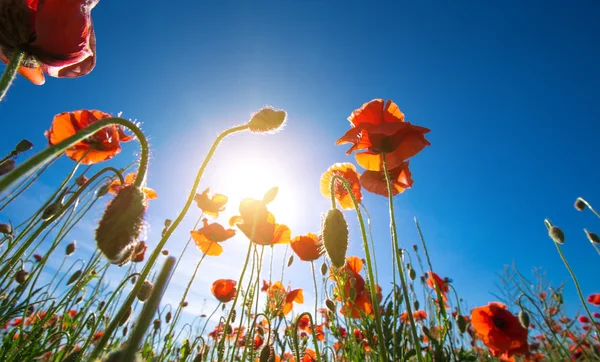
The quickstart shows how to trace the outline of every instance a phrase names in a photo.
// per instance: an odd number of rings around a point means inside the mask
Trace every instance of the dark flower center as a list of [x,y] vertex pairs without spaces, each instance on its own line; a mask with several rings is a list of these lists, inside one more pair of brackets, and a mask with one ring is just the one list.
[[492,320],[494,324],[497,328],[502,329],[506,326],[506,322],[505,319],[502,318],[497,316],[494,316],[492,319]]

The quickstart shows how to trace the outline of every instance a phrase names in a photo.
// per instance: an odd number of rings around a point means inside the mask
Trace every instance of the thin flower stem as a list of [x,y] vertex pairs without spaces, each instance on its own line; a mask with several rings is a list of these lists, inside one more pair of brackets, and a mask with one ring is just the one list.
[[411,302],[404,272],[404,266],[402,258],[399,252],[399,244],[397,234],[395,219],[393,201],[393,196],[391,187],[391,183],[386,161],[385,153],[382,153],[382,159],[383,171],[385,176],[388,192],[389,205],[390,223],[390,230],[392,238],[392,248],[397,259],[397,267],[400,275],[400,279],[403,291],[404,299],[408,316],[410,322],[413,342],[417,352],[417,357],[420,362],[424,361],[423,360],[420,343],[412,313]]
[[597,212],[588,201],[582,198],[579,199],[595,214],[599,219],[600,217],[600,213]]
[[15,78],[22,61],[25,56],[25,53],[20,51],[14,51],[9,62],[4,71],[1,79],[0,77],[0,102],[2,102],[6,94],[12,83]]
[[[119,322],[127,312],[129,308],[133,303],[138,292],[169,237],[179,225],[187,213],[193,203],[195,194],[203,174],[218,146],[224,138],[230,135],[247,129],[248,125],[243,125],[230,128],[222,133],[217,137],[202,164],[197,174],[186,202],[182,210],[178,216],[167,230],[150,256],[144,268],[141,273],[141,276],[115,316],[110,323],[88,358],[89,361],[94,361],[98,358],[117,327]],[[136,177],[136,183],[142,178]]]
[[344,178],[338,175],[333,175],[330,185],[330,190],[332,197],[332,207],[336,208],[334,188],[336,180],[337,181],[341,182],[350,196],[352,200],[358,219],[363,242],[363,247],[365,251],[365,256],[369,278],[369,288],[374,314],[379,344],[378,344],[381,356],[379,356],[381,361],[388,361],[387,352],[385,348],[385,337],[381,323],[381,319],[378,296],[375,286],[375,281],[369,244],[363,217],[358,203],[350,185]]
[[[582,293],[580,285],[577,278],[575,274],[571,268],[564,255],[560,246],[560,244],[555,242],[556,247],[560,256],[562,260],[569,272],[573,280],[581,302],[589,317],[593,322],[594,318],[590,310]],[[594,322],[594,325],[598,335],[600,335],[600,324]]]
[[297,317],[296,321],[293,325],[294,327],[293,340],[295,347],[297,361],[301,361],[299,352],[298,331],[298,327],[299,323],[303,316],[308,316],[309,320],[312,327],[311,330],[316,357],[316,361],[321,361],[321,357],[319,349],[317,337],[315,331],[315,324],[313,319],[309,312],[304,312]]
[[311,266],[311,269],[313,278],[313,282],[315,294],[315,300],[314,315],[315,321],[317,320],[318,302],[318,290],[316,278],[314,263],[314,261],[312,261],[310,262]]
[[50,146],[24,162],[8,174],[0,179],[0,194],[8,190],[9,187],[19,179],[49,161],[54,157],[60,154],[75,144],[89,137],[98,131],[107,126],[115,124],[120,125],[132,131],[140,143],[141,150],[140,155],[140,161],[136,179],[134,183],[137,186],[142,186],[145,181],[148,163],[148,144],[144,135],[138,127],[131,121],[120,118],[107,118],[96,122],[81,130],[74,135],[66,139],[55,145]]
[[124,351],[122,358],[123,361],[133,361],[135,358],[135,354],[141,343],[149,326],[152,322],[154,314],[157,309],[163,293],[167,286],[167,281],[172,271],[175,264],[175,257],[168,257],[165,261],[154,286],[154,289],[149,299],[144,304],[144,306],[132,332],[131,336]]

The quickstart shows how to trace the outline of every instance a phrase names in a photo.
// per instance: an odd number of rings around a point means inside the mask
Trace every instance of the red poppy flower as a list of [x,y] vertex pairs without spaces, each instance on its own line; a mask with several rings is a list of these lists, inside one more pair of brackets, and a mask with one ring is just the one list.
[[104,333],[104,331],[99,331],[94,334],[92,339],[92,343],[98,342],[102,337]]
[[291,234],[289,227],[283,224],[277,224],[274,215],[267,210],[265,203],[261,200],[247,199],[242,200],[239,208],[240,216],[233,216],[229,222],[230,226],[236,225],[251,241],[257,244],[262,245],[288,244],[290,242]]
[[375,171],[382,171],[382,154],[385,154],[388,169],[393,169],[401,165],[404,161],[420,152],[423,148],[431,144],[425,139],[424,134],[428,133],[429,129],[413,125],[404,121],[404,115],[395,103],[389,100],[385,102],[381,99],[374,99],[353,112],[348,119],[352,128],[336,142],[336,144],[353,143],[352,147],[347,151],[348,155],[355,150],[367,150],[367,152],[357,154],[356,159],[359,165],[368,170]]
[[193,239],[197,247],[204,253],[210,256],[218,256],[224,251],[220,243],[234,236],[236,231],[232,229],[226,229],[218,223],[208,223],[207,219],[203,219],[204,226],[201,229],[190,232]]
[[[350,316],[353,318],[359,318],[363,315],[373,315],[374,310],[370,293],[367,289],[363,277],[359,274],[362,269],[363,263],[359,257],[351,256],[346,259],[346,265],[329,277],[338,283],[343,281],[344,295],[344,300],[342,300],[340,287],[339,284],[336,288],[337,300],[345,302],[340,312],[344,315]],[[377,297],[381,301],[381,288],[376,284]]]
[[471,317],[471,322],[474,329],[479,337],[495,356],[503,355],[508,358],[514,355],[524,354],[528,352],[527,336],[528,330],[522,327],[517,317],[508,311],[505,305],[496,302],[492,302],[485,306],[473,309]]
[[16,50],[24,51],[27,55],[18,71],[33,83],[39,85],[44,83],[44,72],[53,77],[66,78],[73,78],[88,74],[95,67],[95,52],[96,42],[90,13],[99,0],[50,1],[28,0],[7,0],[0,3],[0,10],[6,17],[0,29],[0,60],[7,64],[11,54]]
[[[321,193],[324,197],[329,198],[331,197],[331,180],[334,175],[339,176],[347,181],[350,185],[354,196],[357,202],[360,203],[362,199],[361,187],[359,180],[359,176],[354,165],[350,163],[337,163],[329,167],[326,172],[322,174],[320,181],[320,187]],[[339,202],[341,209],[354,209],[354,204],[350,195],[342,182],[336,179],[334,186],[334,193],[335,199]]]
[[[65,153],[69,158],[75,161],[81,161],[82,164],[93,164],[107,160],[112,158],[121,151],[120,142],[126,142],[131,140],[135,137],[126,135],[119,125],[110,125],[98,131],[91,136],[67,149]],[[80,111],[67,112],[56,115],[53,120],[50,130],[45,133],[50,145],[55,145],[68,138],[74,135],[79,131],[100,120],[113,117],[110,114],[95,110],[90,111],[86,110],[78,110]]]
[[600,294],[590,294],[587,299],[587,302],[595,306],[600,306]]
[[306,261],[313,261],[318,259],[323,253],[322,243],[320,242],[319,238],[316,234],[312,233],[308,233],[307,235],[295,237],[291,242],[291,246],[293,250],[298,256],[301,260]]
[[427,272],[428,279],[427,277],[426,283],[433,291],[437,293],[436,290],[436,284],[442,296],[444,302],[447,302],[447,294],[449,291],[449,286],[446,282],[446,281],[440,278],[436,273],[432,272]]
[[276,311],[281,309],[282,315],[286,315],[292,310],[294,302],[302,304],[304,302],[303,289],[286,290],[281,282],[277,281],[270,286],[268,291],[269,301],[269,309],[272,311]]
[[199,207],[206,215],[216,218],[220,212],[224,211],[226,204],[228,200],[227,196],[221,194],[217,194],[211,195],[209,187],[201,193],[195,195],[194,199]]
[[[391,188],[392,190],[392,197],[405,191],[404,190],[412,187],[413,182],[409,168],[409,161],[401,163],[397,168],[389,170]],[[369,192],[388,197],[388,191],[384,171],[371,171],[367,170],[360,176],[360,182],[363,188]]]
[[212,285],[211,290],[212,294],[214,295],[216,299],[223,303],[227,303],[233,300],[236,294],[236,281],[228,279],[220,279],[215,281]]
[[590,323],[590,319],[587,316],[581,315],[578,319],[580,323],[584,324],[586,323]]
[[[130,173],[125,176],[124,181],[122,185],[119,179],[115,180],[110,183],[108,192],[112,194],[117,194],[120,189],[126,186],[134,183],[136,178],[137,173]],[[158,197],[156,191],[150,188],[146,187],[141,187],[141,189],[144,193],[146,195],[146,199],[149,200],[155,199]]]

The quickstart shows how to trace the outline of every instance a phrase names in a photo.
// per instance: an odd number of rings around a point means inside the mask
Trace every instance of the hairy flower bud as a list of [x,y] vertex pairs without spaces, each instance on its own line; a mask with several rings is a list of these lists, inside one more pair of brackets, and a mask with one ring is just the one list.
[[263,348],[259,356],[259,362],[273,362],[276,360],[275,353],[274,349],[272,345],[268,345],[264,347]]
[[135,248],[137,240],[142,231],[144,223],[143,219],[147,206],[147,202],[144,193],[139,187],[132,185],[128,185],[119,189],[118,193],[108,205],[101,220],[100,221],[96,230],[96,242],[99,249],[107,258],[112,264],[122,265],[128,262],[131,258]]
[[294,260],[293,254],[292,256],[291,254],[288,260],[287,266],[290,267],[292,264]]
[[523,328],[528,329],[529,329],[530,323],[530,318],[528,313],[523,310],[521,310],[518,314],[518,318],[520,323]]
[[82,270],[77,270],[77,271],[73,273],[67,282],[67,286],[71,285],[72,284],[78,280],[81,276],[82,274]]
[[325,249],[333,265],[340,268],[344,265],[348,246],[348,226],[342,212],[338,209],[332,209],[328,211],[323,224],[322,236]]
[[156,330],[160,329],[161,325],[161,323],[160,319],[155,319],[153,322],[153,326],[155,330]]
[[67,245],[65,252],[67,256],[69,256],[73,254],[75,252],[76,248],[76,241],[73,241],[73,242]]
[[145,302],[150,296],[154,288],[154,287],[153,283],[148,280],[145,280],[142,285],[139,291],[138,292],[137,297],[141,302]]
[[12,226],[9,224],[4,223],[0,223],[0,234],[9,235],[13,234],[12,233]]
[[58,214],[62,206],[62,204],[61,203],[57,201],[52,203],[45,208],[42,214],[41,219],[44,221],[46,221]]
[[270,107],[266,107],[253,114],[251,119],[248,123],[248,127],[250,131],[257,133],[268,133],[276,131],[282,127],[286,119],[287,113],[283,110],[276,110]]
[[323,263],[321,266],[321,273],[324,277],[327,274],[328,268],[326,263]]
[[586,205],[585,201],[580,197],[578,197],[575,202],[574,205],[575,209],[579,211],[583,211],[585,209]]
[[14,279],[18,284],[22,284],[28,279],[29,275],[29,273],[23,269],[19,269],[15,274]]
[[29,140],[23,139],[16,145],[15,150],[18,153],[20,153],[28,151],[32,149],[33,147],[33,145]]
[[335,302],[329,299],[326,299],[325,304],[326,306],[330,311],[335,313],[336,309]]
[[15,163],[16,163],[14,159],[8,159],[1,163],[0,164],[0,176],[4,175],[12,171],[15,167]]
[[105,195],[109,192],[110,188],[110,184],[106,184],[98,188],[97,195],[98,199],[99,198]]
[[600,244],[600,239],[596,233],[590,232],[586,229],[584,229],[584,230],[589,241],[594,244]]
[[554,242],[560,244],[564,244],[564,234],[562,230],[558,227],[556,226],[551,226],[549,230],[549,235]]

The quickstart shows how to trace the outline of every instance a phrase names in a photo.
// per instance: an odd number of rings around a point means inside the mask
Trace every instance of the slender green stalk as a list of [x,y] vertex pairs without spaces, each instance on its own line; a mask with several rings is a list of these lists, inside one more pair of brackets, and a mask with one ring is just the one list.
[[315,321],[317,320],[318,306],[318,290],[316,278],[314,263],[312,260],[310,263],[311,264],[311,268],[313,279],[313,283],[315,294],[315,300],[314,315]]
[[9,187],[18,180],[52,159],[54,157],[60,154],[75,144],[89,137],[103,128],[115,124],[120,125],[132,131],[140,143],[141,150],[140,155],[140,161],[136,179],[134,183],[137,186],[141,186],[145,183],[148,163],[148,152],[149,152],[147,140],[141,130],[131,121],[120,118],[113,117],[98,121],[81,130],[74,135],[66,139],[55,145],[50,146],[27,160],[21,164],[8,174],[0,179],[0,194],[8,190]]
[[388,193],[390,221],[390,228],[392,239],[392,248],[397,259],[396,265],[398,269],[407,312],[411,327],[412,337],[416,349],[418,361],[422,362],[423,360],[420,342],[416,329],[416,327],[412,313],[410,297],[404,272],[404,266],[402,258],[398,252],[400,248],[398,240],[394,213],[393,198],[389,173],[387,167],[385,153],[383,153],[382,156],[383,171],[385,176]]
[[168,257],[165,261],[160,273],[154,286],[154,289],[149,299],[144,304],[144,306],[132,332],[131,336],[124,351],[122,358],[123,361],[133,361],[137,350],[143,339],[148,328],[152,322],[154,314],[157,309],[163,293],[167,286],[167,280],[172,271],[175,264],[175,257]]
[[15,50],[12,55],[10,60],[4,71],[1,79],[0,77],[0,101],[1,103],[6,94],[12,83],[15,78],[22,61],[25,56],[25,53],[20,51]]
[[[192,204],[201,179],[207,166],[221,141],[226,137],[230,135],[247,129],[247,125],[232,127],[220,134],[214,142],[197,174],[186,202],[182,210],[178,216],[167,230],[150,256],[141,274],[140,278],[119,310],[106,329],[103,335],[94,348],[89,357],[89,361],[95,361],[99,356],[117,327],[118,323],[128,310],[134,301],[136,295],[150,271],[158,256],[171,235],[181,222],[187,213]],[[136,177],[136,182],[142,178]]]
[[341,182],[350,196],[352,200],[358,219],[363,242],[363,247],[365,251],[365,256],[369,278],[369,288],[374,314],[379,344],[378,342],[380,353],[380,361],[388,361],[387,352],[385,348],[385,337],[381,323],[381,319],[378,296],[375,286],[375,281],[369,244],[363,217],[358,203],[350,185],[344,178],[338,175],[334,175],[330,182],[330,190],[332,197],[332,208],[336,208],[335,196],[334,189],[336,180],[337,181]]
[[298,327],[299,323],[303,316],[307,316],[309,319],[312,328],[311,329],[315,351],[317,361],[321,361],[321,357],[319,349],[317,337],[315,331],[315,324],[313,318],[309,312],[304,312],[298,316],[294,325],[294,331],[293,338],[297,361],[301,361],[299,354],[298,331]]

